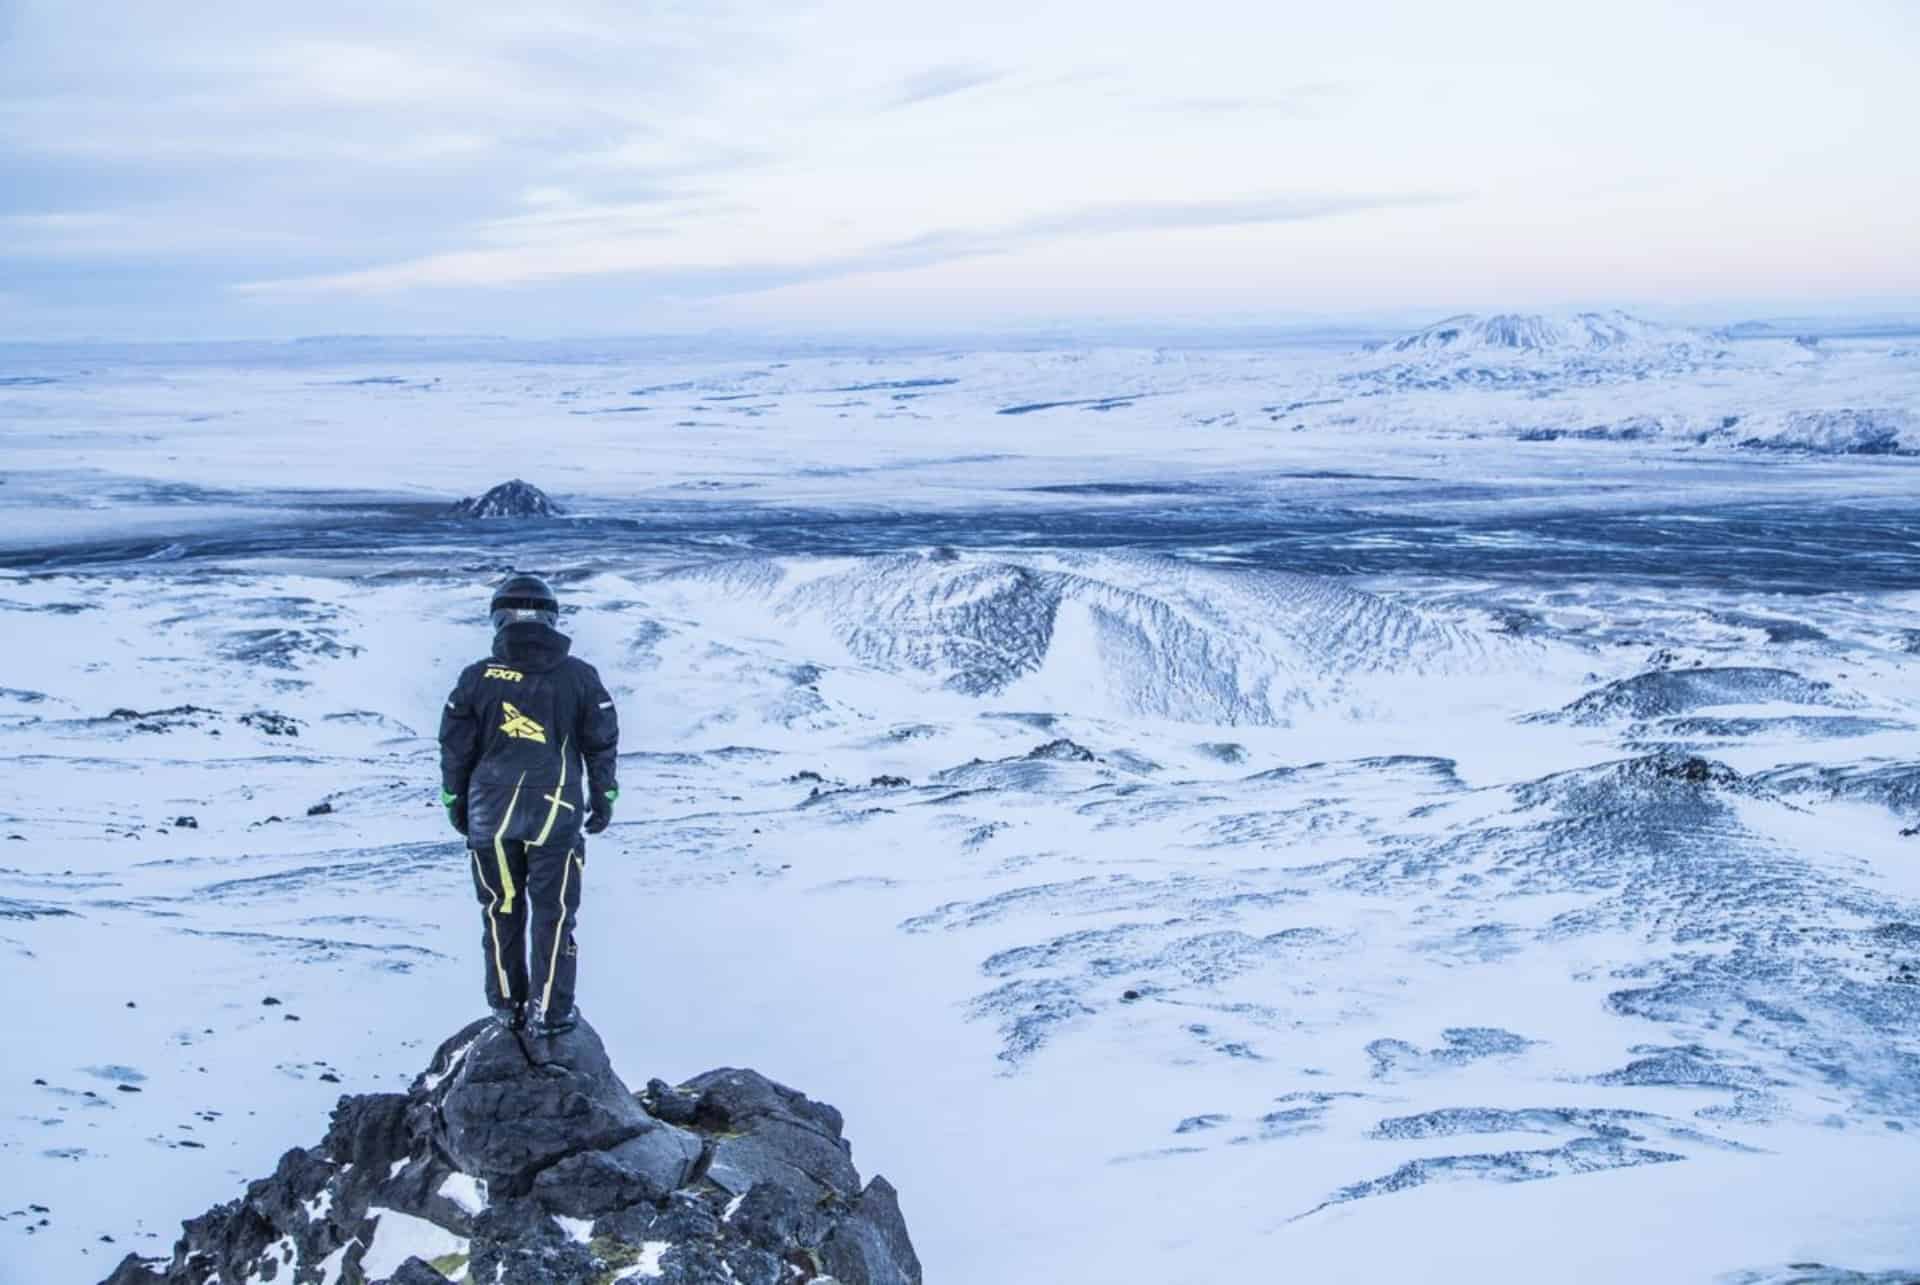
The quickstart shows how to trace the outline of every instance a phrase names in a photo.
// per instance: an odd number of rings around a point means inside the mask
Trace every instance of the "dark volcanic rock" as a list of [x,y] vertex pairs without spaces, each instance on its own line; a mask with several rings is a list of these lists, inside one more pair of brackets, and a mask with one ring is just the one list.
[[1097,761],[1097,756],[1091,751],[1067,738],[1061,738],[1046,743],[1029,751],[1025,757],[1030,760],[1044,760],[1082,762],[1090,762]]
[[489,489],[483,496],[463,499],[450,507],[449,516],[460,518],[549,518],[563,515],[563,511],[539,489],[519,479],[514,479]]
[[893,1188],[881,1177],[861,1186],[837,1110],[749,1070],[721,1069],[674,1088],[657,1079],[637,1098],[614,1073],[598,1035],[585,1023],[554,1039],[533,1039],[482,1020],[447,1041],[406,1093],[342,1097],[320,1146],[287,1152],[272,1176],[252,1183],[243,1196],[188,1222],[169,1262],[124,1259],[106,1285],[212,1285],[219,1281],[327,1281],[345,1285],[435,1285],[458,1278],[512,1285],[597,1285],[621,1279],[775,1285],[830,1277],[841,1285],[920,1285],[921,1271]]
[[750,1071],[723,1069],[706,1073],[683,1087],[700,1095],[695,1120],[721,1135],[713,1147],[706,1178],[736,1195],[743,1195],[758,1182],[769,1182],[821,1200],[833,1195],[851,1199],[859,1190],[859,1179],[850,1160],[849,1145],[841,1136],[842,1120],[838,1111]]
[[[657,1125],[615,1075],[597,1035],[585,1023],[554,1039],[525,1042],[498,1026],[482,1022],[441,1048],[429,1069],[415,1082],[414,1092],[432,1112],[427,1122],[441,1148],[457,1168],[489,1183],[493,1190],[510,1195],[526,1195],[541,1170],[565,1157],[616,1147]],[[529,1049],[541,1060],[530,1063]]]
[[150,711],[139,711],[128,708],[115,708],[106,717],[106,721],[131,723],[136,731],[159,733],[169,732],[179,727],[203,727],[209,719],[218,718],[217,711],[189,704]]
[[1827,707],[1845,706],[1850,702],[1824,681],[1808,679],[1789,670],[1752,667],[1706,667],[1686,670],[1659,669],[1610,683],[1587,694],[1555,713],[1534,716],[1536,721],[1552,721],[1591,726],[1618,720],[1673,716],[1722,705],[1781,703]]
[[238,719],[241,723],[269,736],[299,737],[300,720],[284,714],[262,710],[243,715]]

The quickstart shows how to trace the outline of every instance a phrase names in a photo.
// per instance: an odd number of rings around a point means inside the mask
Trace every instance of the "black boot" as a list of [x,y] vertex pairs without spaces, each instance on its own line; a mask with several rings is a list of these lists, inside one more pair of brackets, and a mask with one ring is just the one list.
[[578,1024],[579,1016],[577,1007],[570,1006],[563,1011],[550,1013],[544,1011],[537,1000],[530,1004],[527,1019],[528,1026],[532,1034],[544,1038],[556,1036],[574,1028]]
[[525,1005],[516,1004],[495,1007],[491,1010],[494,1022],[505,1030],[516,1031],[523,1029],[526,1023]]

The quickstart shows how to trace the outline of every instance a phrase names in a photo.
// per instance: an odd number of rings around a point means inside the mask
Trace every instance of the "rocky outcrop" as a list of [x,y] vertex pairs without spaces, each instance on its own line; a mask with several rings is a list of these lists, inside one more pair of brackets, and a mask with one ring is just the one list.
[[342,1097],[320,1146],[287,1152],[271,1177],[250,1184],[244,1196],[188,1222],[170,1261],[124,1260],[104,1285],[213,1285],[245,1281],[313,1285],[438,1285],[465,1281],[518,1285],[595,1285],[658,1281],[673,1285],[919,1285],[922,1274],[892,1187],[880,1176],[862,1186],[837,1111],[750,1070],[716,1069],[675,1088],[655,1079],[637,1096],[615,1074],[598,1035],[585,1023],[554,1039],[533,1039],[482,1020],[447,1041],[406,1093]]
[[563,511],[540,489],[522,480],[514,479],[491,488],[483,496],[463,498],[449,509],[449,516],[460,518],[545,518],[561,516]]
[[1856,699],[1835,691],[1832,684],[1780,668],[1728,666],[1680,670],[1658,669],[1611,682],[1586,694],[1556,712],[1529,716],[1527,721],[1567,723],[1582,726],[1596,726],[1616,721],[1645,720],[1684,714],[1717,706],[1775,703],[1840,709],[1858,704]]

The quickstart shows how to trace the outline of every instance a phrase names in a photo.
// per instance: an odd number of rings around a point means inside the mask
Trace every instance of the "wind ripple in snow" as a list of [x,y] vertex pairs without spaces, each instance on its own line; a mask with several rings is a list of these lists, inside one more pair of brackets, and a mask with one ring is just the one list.
[[1364,674],[1436,674],[1486,669],[1495,650],[1514,646],[1322,577],[1127,555],[1045,557],[1018,563],[942,552],[817,563],[748,560],[675,573],[664,579],[680,589],[700,586],[766,601],[776,620],[822,627],[856,660],[881,670],[930,674],[954,691],[992,696],[1014,690],[1086,709],[1090,683],[1116,713],[1220,724],[1283,724],[1291,712],[1347,696],[1347,680]]

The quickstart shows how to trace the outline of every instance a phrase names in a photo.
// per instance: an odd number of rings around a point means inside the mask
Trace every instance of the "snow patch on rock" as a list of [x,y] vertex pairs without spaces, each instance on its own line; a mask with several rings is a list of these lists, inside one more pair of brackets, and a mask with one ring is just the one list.
[[442,1258],[467,1255],[470,1241],[446,1230],[425,1219],[388,1208],[376,1206],[369,1209],[369,1217],[378,1219],[373,1240],[361,1258],[361,1271],[368,1280],[379,1280],[391,1275],[410,1258],[416,1257],[429,1262]]

